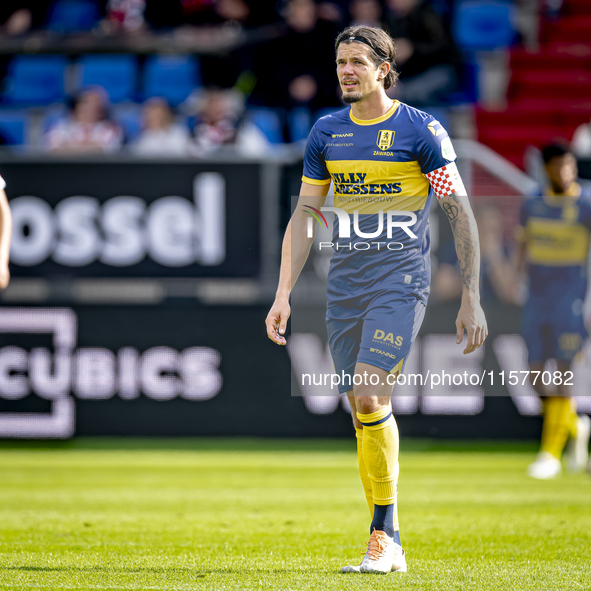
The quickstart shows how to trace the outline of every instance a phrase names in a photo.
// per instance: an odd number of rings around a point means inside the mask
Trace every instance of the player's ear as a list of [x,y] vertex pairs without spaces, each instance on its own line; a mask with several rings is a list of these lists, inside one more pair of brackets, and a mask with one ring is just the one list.
[[379,81],[383,81],[387,76],[390,70],[390,64],[387,62],[383,62],[380,66],[378,70],[378,79]]

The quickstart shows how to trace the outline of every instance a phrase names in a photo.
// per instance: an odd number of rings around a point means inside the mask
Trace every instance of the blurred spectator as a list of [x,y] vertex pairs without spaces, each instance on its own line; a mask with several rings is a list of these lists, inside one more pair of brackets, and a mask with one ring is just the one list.
[[139,137],[131,147],[135,154],[143,156],[164,156],[171,157],[187,155],[189,146],[190,137],[188,128],[175,122],[173,112],[165,99],[159,98],[153,98],[146,101],[143,110],[143,129]]
[[332,22],[338,25],[343,25],[345,21],[344,17],[348,11],[349,1],[345,2],[341,1],[335,1],[319,2],[317,5],[318,17],[326,21]]
[[[281,61],[274,73],[280,73],[288,93],[284,100],[291,105],[307,105],[313,108],[320,108],[330,101],[331,94],[334,102],[336,79],[334,60],[334,40],[338,31],[333,24],[319,18],[316,5],[312,0],[290,0],[286,8],[285,18],[288,28],[287,34],[279,42],[279,53],[275,54]],[[295,56],[289,60],[285,60],[286,55]]]
[[275,10],[275,0],[146,0],[145,18],[153,28],[169,28],[184,25],[192,25],[192,26],[233,24],[248,28],[252,28],[277,20],[278,16]]
[[255,53],[255,61],[253,69],[257,78],[251,102],[290,110],[297,109],[300,113],[304,110],[310,115],[317,110],[339,104],[338,82],[336,77],[334,43],[338,30],[334,23],[319,18],[317,5],[311,0],[289,0],[285,6],[284,12],[286,29],[284,35],[274,41],[261,45]]
[[400,73],[400,78],[393,92],[397,98],[412,105],[433,105],[441,102],[444,95],[456,89],[461,65],[461,58],[443,18],[425,0],[387,0],[387,21],[391,35],[396,40],[396,66]]
[[43,139],[44,147],[53,152],[70,153],[115,152],[121,147],[123,136],[121,129],[112,121],[108,117],[107,109],[108,101],[106,92],[101,87],[94,87],[81,92],[75,100],[70,115],[60,120],[48,130]]
[[52,2],[51,0],[0,0],[0,34],[11,36],[23,34],[33,29],[41,28],[46,23],[49,9]]
[[110,33],[116,33],[120,32],[131,33],[135,33],[140,31],[144,28],[145,22],[144,14],[146,7],[146,0],[108,0],[106,17],[102,23],[103,29]]
[[572,139],[571,148],[574,154],[579,158],[591,158],[591,121],[580,125],[576,130]]
[[560,17],[563,8],[564,0],[541,0],[539,4],[540,4],[540,9],[542,13],[546,13],[549,17],[555,19]]
[[[219,47],[218,51],[207,52],[200,56],[201,75],[208,84],[226,88],[234,86],[241,73],[252,68],[250,63],[251,47],[247,44],[240,44],[240,48],[227,52],[228,43],[239,42],[239,37],[244,30],[250,30],[279,21],[279,16],[275,8],[276,0],[146,0],[145,20],[152,29],[174,29],[174,40],[180,44],[193,42],[196,36],[200,36],[202,41],[212,48]],[[266,38],[275,36],[274,26],[267,27],[260,33],[253,34],[253,41],[262,41]]]
[[[497,302],[518,305],[522,299],[522,288],[511,257],[509,243],[504,240],[502,214],[498,208],[488,204],[478,206],[474,208],[475,217],[478,225],[481,253],[481,299],[483,303]],[[452,240],[440,246],[437,255],[439,263],[433,279],[433,297],[439,301],[447,301],[460,298],[462,291],[462,281],[455,246]]]
[[378,0],[352,0],[349,7],[349,11],[351,16],[351,25],[360,25],[372,27],[385,28],[385,27],[381,20],[383,12],[381,4]]
[[223,22],[235,22],[243,24],[247,24],[248,20],[251,15],[251,9],[248,3],[244,0],[218,0],[218,2],[214,4],[213,10],[215,15]]
[[243,116],[243,101],[233,91],[211,88],[205,92],[197,108],[193,142],[190,150],[193,155],[204,156],[219,150],[228,148],[236,150],[244,155],[252,156],[261,155],[269,149],[269,143],[262,131]]

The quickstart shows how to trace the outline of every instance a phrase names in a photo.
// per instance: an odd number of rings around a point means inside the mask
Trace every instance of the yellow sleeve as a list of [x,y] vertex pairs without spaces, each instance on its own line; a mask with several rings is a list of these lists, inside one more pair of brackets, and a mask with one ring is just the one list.
[[331,179],[314,179],[304,176],[302,176],[302,181],[308,183],[306,184],[315,185],[326,185],[331,183]]

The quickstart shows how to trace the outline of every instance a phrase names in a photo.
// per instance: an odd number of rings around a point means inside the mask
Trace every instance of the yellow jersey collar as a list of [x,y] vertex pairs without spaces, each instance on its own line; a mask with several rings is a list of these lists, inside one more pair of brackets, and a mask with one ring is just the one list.
[[352,121],[357,124],[366,126],[368,125],[372,125],[383,122],[389,118],[394,114],[400,103],[398,100],[395,100],[392,105],[390,109],[383,115],[374,119],[366,120],[359,119],[354,116],[352,112],[352,108],[350,108],[349,114]]
[[581,194],[581,187],[579,183],[573,182],[567,191],[563,193],[555,193],[549,186],[544,194],[544,200],[550,205],[557,206],[561,205],[564,201],[564,197],[570,197],[576,200]]

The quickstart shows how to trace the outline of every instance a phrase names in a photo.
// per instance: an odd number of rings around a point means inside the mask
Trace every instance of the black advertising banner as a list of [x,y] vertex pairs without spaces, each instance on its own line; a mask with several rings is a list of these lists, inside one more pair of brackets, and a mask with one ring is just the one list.
[[192,161],[173,162],[97,161],[26,160],[2,163],[2,175],[7,182],[14,227],[11,255],[12,277],[256,277],[260,274],[261,254],[261,196],[263,192],[262,165],[257,163],[208,163]]
[[[263,325],[267,306],[153,306],[0,307],[0,437],[43,437],[62,438],[78,435],[189,436],[351,436],[352,428],[346,399],[332,393],[329,386],[322,396],[310,395],[301,370],[331,373],[332,364],[322,332],[324,314],[321,305],[307,310],[309,333],[302,323],[299,333],[289,335],[288,347],[279,347],[267,339]],[[454,438],[536,438],[540,433],[539,402],[525,377],[527,368],[523,342],[515,329],[519,324],[519,311],[512,308],[491,308],[487,312],[491,333],[478,354],[462,355],[462,347],[456,346],[453,328],[457,307],[431,306],[405,370],[408,382],[394,387],[393,405],[402,435]],[[586,388],[591,379],[588,363],[575,366],[575,390],[582,413],[591,411]]]
[[[260,308],[224,307],[152,307],[87,306],[79,307],[38,308],[0,307],[0,436],[40,437],[67,437],[73,435],[157,435],[162,436],[276,434],[297,416],[288,434],[295,435],[307,412],[301,401],[289,396],[289,362],[284,349],[273,347],[263,334],[264,309]],[[276,415],[282,418],[280,423],[268,419]]]

